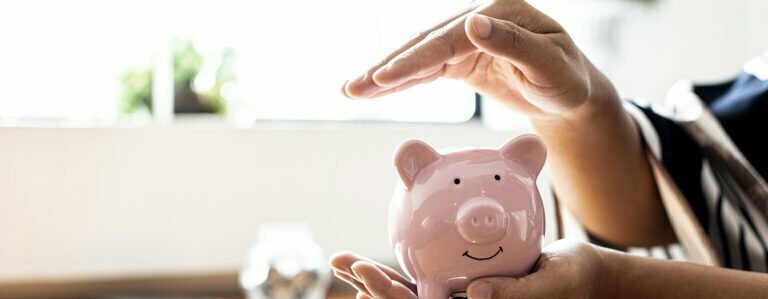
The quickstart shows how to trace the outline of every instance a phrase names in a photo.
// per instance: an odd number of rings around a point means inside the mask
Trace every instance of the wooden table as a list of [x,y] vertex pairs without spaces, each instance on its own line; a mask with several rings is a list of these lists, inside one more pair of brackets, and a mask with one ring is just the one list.
[[[189,274],[113,278],[103,278],[68,280],[28,281],[0,282],[0,299],[29,299],[36,298],[59,299],[89,299],[102,298],[106,299],[135,298],[192,298],[209,299],[213,298],[236,299],[245,298],[238,284],[238,275],[236,271],[220,273]],[[355,299],[354,289],[334,278],[327,299]]]

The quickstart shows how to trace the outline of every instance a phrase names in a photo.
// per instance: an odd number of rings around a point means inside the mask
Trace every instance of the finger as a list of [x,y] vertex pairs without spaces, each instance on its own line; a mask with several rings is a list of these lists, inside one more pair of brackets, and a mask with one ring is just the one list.
[[349,98],[366,98],[373,94],[378,93],[387,88],[376,84],[372,79],[372,75],[379,69],[393,60],[393,59],[420,42],[428,36],[432,32],[441,28],[472,11],[478,7],[479,3],[474,4],[455,15],[427,30],[420,33],[399,48],[388,55],[381,61],[356,78],[345,82],[342,87],[342,94]]
[[367,71],[358,77],[354,79],[345,82],[342,88],[343,94],[346,97],[352,99],[368,98],[372,94],[380,92],[388,88],[377,85],[372,79],[371,75],[378,67]]
[[532,274],[522,278],[496,277],[479,279],[472,282],[469,286],[467,292],[469,299],[477,299],[498,298],[502,299],[511,298],[556,298],[554,291],[558,281],[542,281],[541,277],[534,279],[529,279]]
[[373,80],[377,85],[384,86],[395,86],[416,78],[423,77],[425,73],[436,68],[440,68],[447,62],[454,59],[468,54],[475,49],[475,48],[466,36],[464,22],[467,17],[461,17],[441,28],[432,32],[424,39],[396,57],[386,65],[381,68],[373,74]]
[[474,281],[468,286],[467,293],[468,299],[485,299],[496,298],[500,299],[511,298],[514,296],[518,298],[529,298],[523,294],[515,292],[514,287],[509,285],[517,284],[514,278],[488,278]]
[[358,292],[356,296],[356,299],[374,299],[368,295],[368,294],[360,292]]
[[331,257],[330,262],[330,267],[337,271],[344,272],[349,275],[354,276],[355,274],[351,270],[351,266],[358,261],[364,261],[375,265],[383,271],[388,276],[393,280],[397,281],[415,291],[417,287],[411,282],[396,271],[394,269],[371,260],[365,257],[360,256],[351,252],[338,252]]
[[478,66],[479,58],[481,57],[481,53],[475,52],[471,54],[449,62],[445,64],[445,72],[443,75],[444,77],[454,79],[461,79],[465,78]]
[[381,299],[392,299],[411,298],[416,299],[416,296],[412,290],[400,283],[391,279],[387,274],[375,265],[364,261],[359,261],[352,265],[352,270],[363,282],[366,288],[374,298]]
[[335,253],[331,256],[329,264],[331,268],[337,271],[344,272],[350,274],[352,273],[350,268],[353,263],[360,260],[361,258],[355,254],[347,251],[344,251]]
[[553,47],[545,45],[545,41],[540,35],[533,33],[522,27],[512,22],[501,20],[478,14],[474,14],[469,17],[466,27],[468,33],[468,37],[472,44],[481,50],[494,56],[503,58],[510,62],[524,73],[535,72],[537,69],[546,64],[552,55],[547,55],[545,51],[550,51]]
[[389,89],[381,91],[381,92],[370,96],[370,98],[377,98],[381,97],[408,89],[414,86],[429,83],[438,79],[444,74],[443,70],[431,74],[424,78],[420,78],[412,80],[398,86],[393,87]]
[[340,279],[351,285],[359,292],[363,293],[368,294],[368,291],[362,282],[360,281],[355,277],[349,274],[343,272],[335,271],[334,270],[334,275]]
[[[342,88],[342,94],[350,98],[374,98],[378,94],[393,89],[398,86],[379,86],[370,78],[367,72],[359,77],[348,82]],[[443,66],[436,66],[421,73],[413,78],[416,79],[426,77],[441,69]]]

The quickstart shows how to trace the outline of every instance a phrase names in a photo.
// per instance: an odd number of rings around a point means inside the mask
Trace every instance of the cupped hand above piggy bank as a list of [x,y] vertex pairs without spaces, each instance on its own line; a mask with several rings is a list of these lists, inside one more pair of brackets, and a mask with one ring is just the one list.
[[424,299],[445,299],[453,294],[466,291],[470,282],[477,278],[495,276],[519,277],[528,274],[540,255],[545,227],[543,204],[535,182],[546,160],[546,148],[538,136],[521,134],[498,149],[475,149],[441,154],[425,143],[417,140],[406,141],[395,153],[395,165],[402,183],[393,196],[389,214],[389,235],[397,260],[402,268],[417,284],[418,297]]

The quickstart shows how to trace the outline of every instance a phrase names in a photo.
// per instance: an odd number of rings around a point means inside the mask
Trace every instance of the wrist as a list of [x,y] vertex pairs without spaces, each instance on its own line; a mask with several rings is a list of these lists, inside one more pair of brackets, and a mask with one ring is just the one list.
[[631,261],[626,254],[612,250],[598,247],[596,247],[601,257],[602,271],[601,276],[595,290],[596,294],[595,298],[621,298],[623,293],[623,286],[625,282],[627,274],[632,268],[629,264]]

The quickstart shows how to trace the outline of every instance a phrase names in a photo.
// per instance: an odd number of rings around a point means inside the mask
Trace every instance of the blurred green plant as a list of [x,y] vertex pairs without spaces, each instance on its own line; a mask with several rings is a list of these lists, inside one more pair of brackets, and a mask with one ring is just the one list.
[[122,113],[131,113],[145,109],[151,112],[152,86],[152,81],[153,71],[150,69],[142,69],[128,71],[121,75],[120,81],[122,88],[121,103],[120,108]]
[[199,53],[191,42],[187,41],[185,42],[178,42],[174,43],[173,52],[174,82],[177,85],[191,82],[197,74],[198,74],[203,63],[202,55]]
[[[231,49],[226,49],[222,51],[219,57],[215,56],[207,62],[191,41],[176,41],[173,45],[174,108],[174,113],[211,113],[222,114],[226,112],[226,105],[227,99],[222,95],[223,87],[237,80],[234,70],[235,52]],[[152,112],[152,84],[153,70],[148,68],[129,70],[123,73],[120,78],[122,89],[120,109],[124,113],[133,113],[141,111]],[[194,84],[200,75],[205,77],[207,84]]]
[[201,79],[201,76],[207,78],[214,77],[213,85],[203,83],[197,84],[193,81],[192,87],[203,100],[218,113],[225,113],[227,108],[226,104],[228,100],[234,100],[226,97],[231,96],[225,89],[229,86],[233,86],[237,82],[237,78],[235,70],[236,54],[234,50],[229,48],[223,50],[216,62],[212,62],[210,67],[203,67],[197,74],[194,80]]

